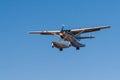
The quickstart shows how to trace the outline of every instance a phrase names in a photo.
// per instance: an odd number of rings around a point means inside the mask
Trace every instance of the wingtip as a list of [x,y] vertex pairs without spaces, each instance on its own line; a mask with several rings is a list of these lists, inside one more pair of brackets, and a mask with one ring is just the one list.
[[28,34],[32,34],[32,32],[28,32]]
[[110,26],[102,26],[101,29],[110,28],[112,27]]
[[107,28],[111,28],[111,26],[107,26]]
[[38,34],[35,32],[28,32],[28,34]]

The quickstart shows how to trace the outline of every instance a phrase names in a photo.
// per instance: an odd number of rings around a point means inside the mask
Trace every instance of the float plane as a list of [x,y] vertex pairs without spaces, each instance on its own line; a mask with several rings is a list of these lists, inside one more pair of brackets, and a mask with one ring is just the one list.
[[99,31],[102,29],[110,28],[110,26],[101,26],[97,27],[87,28],[73,29],[64,29],[65,26],[63,24],[61,30],[46,31],[30,31],[29,34],[34,34],[49,35],[56,35],[60,37],[63,41],[67,41],[69,43],[66,44],[65,42],[57,41],[52,42],[52,48],[56,47],[57,48],[61,51],[64,49],[62,48],[70,48],[68,47],[72,46],[76,48],[76,50],[78,50],[83,47],[85,47],[85,44],[82,44],[78,42],[82,39],[96,38],[95,37],[90,35],[90,36],[85,37],[81,37],[80,35],[86,33],[92,32]]

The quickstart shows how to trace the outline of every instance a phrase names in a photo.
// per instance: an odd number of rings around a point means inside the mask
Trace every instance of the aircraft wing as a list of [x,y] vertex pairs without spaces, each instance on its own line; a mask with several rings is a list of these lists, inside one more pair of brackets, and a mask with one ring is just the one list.
[[78,34],[86,33],[91,32],[98,31],[102,29],[110,28],[110,26],[102,26],[98,27],[88,28],[77,29],[74,29],[70,31],[71,33],[75,35]]
[[[75,35],[78,34],[86,33],[91,32],[98,31],[102,29],[109,28],[111,27],[109,26],[100,26],[100,27],[86,28],[78,29],[74,29],[70,30],[71,33]],[[54,31],[32,31],[28,33],[31,34],[35,34],[48,35],[59,35],[60,33],[60,31],[58,30]]]
[[28,33],[31,34],[35,34],[48,35],[59,35],[60,31],[32,31]]

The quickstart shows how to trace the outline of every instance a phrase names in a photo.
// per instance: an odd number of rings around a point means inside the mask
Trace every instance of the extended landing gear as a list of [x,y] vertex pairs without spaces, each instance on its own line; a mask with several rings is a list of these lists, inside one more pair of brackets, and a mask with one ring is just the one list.
[[76,46],[76,50],[79,50],[81,48],[77,47]]
[[63,48],[58,49],[61,51],[63,51]]
[[51,47],[54,48],[54,46]]

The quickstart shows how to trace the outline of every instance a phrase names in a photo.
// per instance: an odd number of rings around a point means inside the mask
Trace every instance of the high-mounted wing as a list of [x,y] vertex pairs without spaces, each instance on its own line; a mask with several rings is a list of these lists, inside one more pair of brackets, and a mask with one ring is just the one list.
[[71,30],[70,32],[75,35],[76,34],[80,34],[90,32],[98,31],[102,29],[109,28],[111,27],[109,26],[99,26],[101,27],[88,28],[76,29]]
[[[98,31],[102,29],[109,28],[111,27],[109,26],[102,26],[98,27],[88,28],[76,29],[70,30],[71,33],[75,35],[78,34],[80,34],[90,32]],[[28,33],[30,34],[36,34],[49,35],[59,35],[62,31],[57,30],[55,31],[32,31]],[[67,30],[62,30],[65,31],[69,31]]]
[[59,35],[60,31],[32,31],[28,33],[31,34],[36,34],[49,35]]

